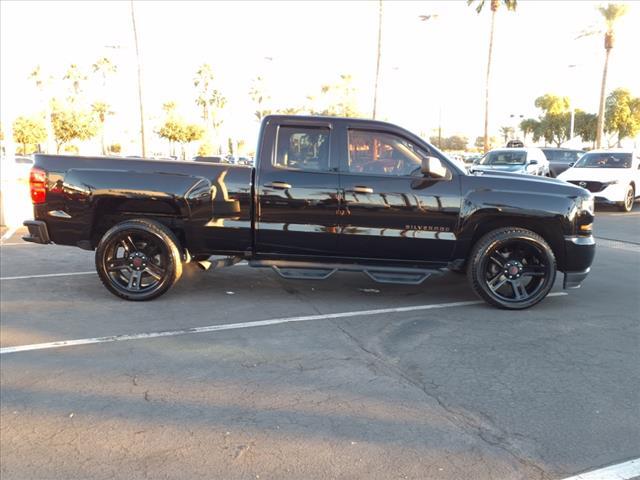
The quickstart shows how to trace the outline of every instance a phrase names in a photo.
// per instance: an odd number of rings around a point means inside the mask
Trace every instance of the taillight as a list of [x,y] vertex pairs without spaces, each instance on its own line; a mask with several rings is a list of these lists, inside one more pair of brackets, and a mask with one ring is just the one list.
[[46,199],[46,188],[47,176],[45,171],[36,167],[31,169],[29,182],[30,186],[30,193],[33,205],[45,203]]

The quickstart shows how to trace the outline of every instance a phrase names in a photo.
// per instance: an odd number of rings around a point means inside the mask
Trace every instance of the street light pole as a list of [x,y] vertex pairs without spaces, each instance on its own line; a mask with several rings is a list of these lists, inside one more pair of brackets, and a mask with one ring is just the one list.
[[[574,104],[573,99],[570,99],[570,104],[571,108],[570,115],[570,125],[569,140],[573,140],[574,136],[575,124],[575,108]],[[579,65],[573,64],[571,64],[567,66],[570,69],[574,69]]]
[[133,0],[130,0],[131,15],[135,45],[137,65],[138,89],[138,93],[140,116],[140,127],[141,141],[142,157],[146,157],[145,133],[144,126],[144,117],[142,95],[142,83],[141,76],[142,78],[140,57],[136,24]]

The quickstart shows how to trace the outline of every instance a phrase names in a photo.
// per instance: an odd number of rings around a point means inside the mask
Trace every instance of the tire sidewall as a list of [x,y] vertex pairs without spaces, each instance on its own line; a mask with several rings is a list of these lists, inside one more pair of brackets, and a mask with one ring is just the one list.
[[[160,228],[156,222],[131,220],[117,224],[106,232],[101,239],[96,250],[95,260],[97,272],[102,282],[109,291],[118,297],[134,301],[141,301],[150,300],[159,296],[166,292],[180,276],[181,269],[179,249],[177,247],[175,237],[169,235]],[[161,281],[151,290],[139,293],[130,292],[123,288],[116,286],[108,272],[106,263],[108,246],[114,237],[128,231],[138,231],[157,238],[165,250],[166,258],[168,259],[167,272]]]
[[[635,199],[635,190],[632,184],[629,184],[625,192],[625,197],[622,203],[622,209],[626,212],[630,212],[632,211]],[[627,199],[630,191],[631,193],[631,200],[629,204],[628,206],[627,204]]]
[[[471,261],[468,274],[474,290],[487,302],[500,308],[515,310],[526,309],[538,303],[546,297],[554,285],[557,273],[555,256],[549,245],[538,234],[521,229],[507,230],[490,232],[478,242]],[[549,275],[545,276],[543,285],[533,297],[521,302],[506,301],[496,296],[489,288],[484,277],[489,258],[487,253],[504,244],[514,240],[520,240],[535,244],[545,256],[550,270]]]

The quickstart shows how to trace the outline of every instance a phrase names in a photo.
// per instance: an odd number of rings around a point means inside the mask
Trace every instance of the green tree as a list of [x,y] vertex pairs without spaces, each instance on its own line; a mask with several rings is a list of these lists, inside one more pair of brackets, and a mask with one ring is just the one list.
[[103,155],[106,155],[108,152],[105,143],[105,139],[104,134],[106,117],[113,114],[114,112],[110,110],[110,106],[105,102],[98,101],[93,103],[91,107],[92,111],[96,118],[98,122],[100,132],[100,136],[101,150]]
[[640,131],[640,97],[633,97],[629,91],[625,89],[619,88],[610,93],[606,100],[605,119],[605,132],[609,133],[613,133],[617,135],[617,143],[619,147],[622,139],[629,137],[635,137]]
[[285,107],[287,108],[282,108],[277,110],[278,115],[279,114],[286,115],[297,115],[304,111],[304,108],[300,107]]
[[552,94],[546,94],[536,98],[534,103],[537,108],[539,108],[545,112],[545,114],[558,114],[567,112],[570,108],[570,101],[568,97],[562,97]]
[[353,84],[353,79],[351,75],[347,74],[342,74],[336,83],[322,85],[318,96],[310,96],[306,98],[311,101],[312,105],[309,109],[313,115],[317,115],[351,117],[357,117],[361,116],[357,106],[356,94],[356,90]]
[[[483,148],[485,152],[489,150],[489,105],[490,89],[491,69],[494,38],[496,14],[502,4],[510,11],[515,11],[517,7],[517,0],[490,0],[491,17],[491,21],[488,56],[486,73],[485,94],[485,107],[484,130],[484,141]],[[476,11],[479,15],[481,13],[485,4],[485,0],[467,0],[467,4],[471,5],[477,2]]]
[[523,134],[525,142],[528,135],[533,135],[540,127],[540,121],[533,118],[528,118],[530,119],[525,119],[520,122],[519,127]]
[[108,152],[111,154],[120,154],[122,149],[121,144],[117,143],[115,143],[108,146]]
[[96,135],[98,128],[93,114],[89,112],[66,109],[55,108],[51,116],[53,131],[56,144],[56,152],[59,153],[62,146],[75,140],[85,141],[91,139]]
[[[468,138],[463,136],[457,135],[447,137],[443,137],[441,140],[441,149],[448,151],[458,151],[465,150],[468,145]],[[438,143],[439,137],[435,136],[431,136],[429,140],[434,145]]]
[[12,123],[13,134],[13,138],[16,143],[21,145],[20,153],[26,155],[31,153],[36,150],[36,146],[46,140],[47,136],[46,128],[41,119],[21,116]]
[[582,140],[586,142],[595,142],[597,129],[597,115],[585,112],[580,110],[575,110],[575,119],[574,132],[581,137]]
[[[475,147],[481,150],[483,150],[484,146],[484,136],[478,136],[475,141],[474,144]],[[495,136],[491,136],[489,139],[489,149],[491,149],[495,148],[498,144],[498,140]]]
[[504,127],[500,127],[499,132],[500,130],[500,135],[503,137],[505,144],[508,142],[509,138],[513,137],[513,136],[515,132],[513,127],[507,126],[502,126]]
[[186,155],[185,148],[186,144],[202,139],[204,135],[204,130],[200,125],[194,124],[188,124],[182,120],[174,117],[168,117],[156,133],[161,137],[167,139],[171,145],[173,142],[181,144],[182,159],[185,159]]
[[268,105],[271,99],[266,90],[264,78],[258,75],[253,81],[249,91],[249,95],[256,107],[254,114],[258,121],[260,121],[266,116],[272,113],[272,111]]
[[533,142],[537,142],[542,138],[548,143],[553,143],[559,146],[569,138],[570,120],[570,112],[569,114],[570,103],[568,97],[562,97],[552,94],[546,94],[536,98],[534,105],[543,111],[540,117],[537,125],[531,123],[534,128],[533,133]]
[[563,143],[568,140],[570,134],[569,130],[570,126],[570,113],[568,112],[554,114],[548,113],[540,120],[540,131],[535,133],[534,134],[534,141],[538,141],[540,137],[544,138],[546,143],[555,143],[558,148]]

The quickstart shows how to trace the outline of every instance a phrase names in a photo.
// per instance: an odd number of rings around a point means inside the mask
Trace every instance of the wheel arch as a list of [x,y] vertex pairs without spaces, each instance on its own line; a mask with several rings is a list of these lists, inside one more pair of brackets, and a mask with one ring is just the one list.
[[514,215],[507,215],[497,214],[482,217],[469,226],[462,242],[463,246],[456,253],[455,258],[465,258],[465,263],[478,240],[491,231],[502,228],[511,227],[524,228],[540,235],[550,246],[556,258],[558,269],[562,271],[565,261],[565,257],[564,237],[561,220],[554,217],[534,217]]
[[147,198],[138,199],[106,197],[96,201],[93,210],[90,233],[91,246],[95,248],[104,234],[113,226],[124,221],[135,219],[144,219],[153,220],[167,227],[179,241],[181,245],[185,244],[184,220],[179,206],[172,202],[152,200]]

